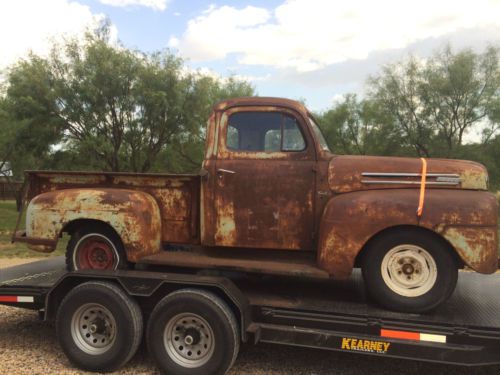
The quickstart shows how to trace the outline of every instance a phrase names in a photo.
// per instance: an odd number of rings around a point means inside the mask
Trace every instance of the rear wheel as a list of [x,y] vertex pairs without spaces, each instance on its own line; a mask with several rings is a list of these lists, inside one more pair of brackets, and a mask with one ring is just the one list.
[[154,309],[150,317],[147,329],[147,341],[149,352],[161,370],[168,374],[198,374],[202,375],[223,374],[232,366],[238,353],[240,341],[239,328],[233,313],[226,303],[212,293],[195,289],[185,289],[170,294],[160,301]]
[[104,270],[126,269],[128,266],[124,252],[123,246],[120,238],[112,229],[104,226],[94,225],[89,225],[79,229],[72,235],[67,247],[66,256],[66,263],[69,270],[95,269]]
[[458,273],[456,262],[444,244],[436,238],[424,233],[402,231],[388,234],[376,239],[366,251],[362,263],[362,270],[368,294],[381,305],[392,310],[418,313],[430,310],[442,303],[451,295],[456,286]]

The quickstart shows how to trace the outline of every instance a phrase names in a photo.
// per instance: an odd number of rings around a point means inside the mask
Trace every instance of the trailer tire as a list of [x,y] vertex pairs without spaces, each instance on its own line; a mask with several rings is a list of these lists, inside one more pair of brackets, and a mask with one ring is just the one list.
[[458,268],[455,260],[445,243],[428,234],[419,232],[402,230],[397,232],[392,232],[375,239],[370,245],[362,259],[362,272],[367,292],[374,301],[388,309],[403,312],[420,313],[432,310],[449,298],[455,289],[458,276]]
[[121,239],[114,230],[106,225],[92,224],[87,224],[78,229],[72,234],[67,246],[66,255],[66,261],[67,269],[71,271],[82,269],[108,269],[112,270],[129,268],[124,249]]
[[149,353],[163,373],[170,374],[192,374],[196,375],[225,374],[233,364],[239,351],[240,339],[239,326],[233,313],[226,303],[214,294],[203,290],[195,289],[182,289],[166,296],[156,305],[149,319],[146,338]]
[[107,282],[92,281],[84,283],[76,287],[68,293],[61,303],[56,316],[56,330],[59,343],[69,360],[80,369],[88,371],[110,372],[115,370],[127,363],[137,350],[142,338],[143,330],[143,320],[141,311],[137,303],[126,295],[124,291],[117,286]]

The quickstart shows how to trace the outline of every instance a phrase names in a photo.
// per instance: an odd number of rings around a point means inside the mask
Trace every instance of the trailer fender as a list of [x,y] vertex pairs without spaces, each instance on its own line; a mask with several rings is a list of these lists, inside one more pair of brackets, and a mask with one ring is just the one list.
[[121,238],[129,261],[135,262],[142,257],[159,252],[161,248],[161,217],[158,205],[152,196],[144,192],[122,189],[115,189],[69,189],[52,191],[41,194],[32,199],[28,206],[26,216],[26,233],[28,246],[34,250],[48,252],[53,251],[61,234],[69,224],[78,220],[93,220],[105,223],[112,227]]
[[339,194],[331,198],[324,210],[320,227],[318,246],[318,265],[336,279],[345,279],[350,276],[357,256],[363,250],[370,239],[387,229],[408,226],[424,228],[438,235],[445,240],[465,264],[480,273],[493,273],[497,266],[497,204],[494,196],[488,192],[467,190],[427,189],[422,215],[419,219],[416,213],[419,201],[419,189],[386,189]]

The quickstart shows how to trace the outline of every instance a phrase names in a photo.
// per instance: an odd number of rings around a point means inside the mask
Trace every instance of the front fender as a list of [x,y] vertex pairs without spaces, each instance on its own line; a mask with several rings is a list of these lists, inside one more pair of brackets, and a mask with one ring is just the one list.
[[327,204],[323,213],[318,244],[318,264],[334,278],[345,279],[351,274],[356,257],[370,239],[385,229],[400,226],[419,226],[433,231],[450,243],[464,263],[478,272],[493,273],[497,266],[497,202],[492,194],[482,191],[433,189],[427,190],[424,208],[421,218],[416,215],[419,197],[419,189],[386,189],[388,190],[365,191],[342,194],[333,197]]
[[[52,251],[63,229],[70,223],[76,220],[86,219],[104,222],[112,226],[122,240],[128,260],[134,262],[144,256],[159,252],[161,248],[161,219],[158,205],[152,196],[144,192],[122,189],[94,188],[96,189],[69,189],[52,191],[41,194],[32,199],[27,208],[26,221],[26,236],[34,239],[31,246],[34,250],[43,251]],[[37,245],[37,240],[41,243],[50,239],[51,245]]]

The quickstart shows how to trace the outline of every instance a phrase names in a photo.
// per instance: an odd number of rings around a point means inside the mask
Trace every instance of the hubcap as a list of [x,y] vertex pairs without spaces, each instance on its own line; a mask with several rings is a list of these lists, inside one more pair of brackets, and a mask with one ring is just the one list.
[[112,242],[104,236],[99,234],[88,234],[80,239],[75,247],[74,262],[76,269],[116,269],[118,262],[118,257],[116,249]]
[[111,348],[116,338],[116,323],[114,318],[110,311],[102,305],[89,303],[81,306],[75,313],[72,318],[71,325],[71,332],[73,340],[79,349],[88,354],[97,355],[104,353]]
[[400,295],[407,297],[417,297],[425,294],[431,290],[435,283],[437,278],[437,267],[434,259],[428,251],[416,245],[399,245],[388,251],[382,260],[381,269],[383,280],[390,289]]
[[204,318],[196,314],[190,313],[184,313],[177,315],[170,319],[166,326],[164,333],[164,343],[166,351],[170,358],[176,363],[187,368],[193,368],[202,366],[210,359],[213,354],[215,345],[213,331],[211,327]]

